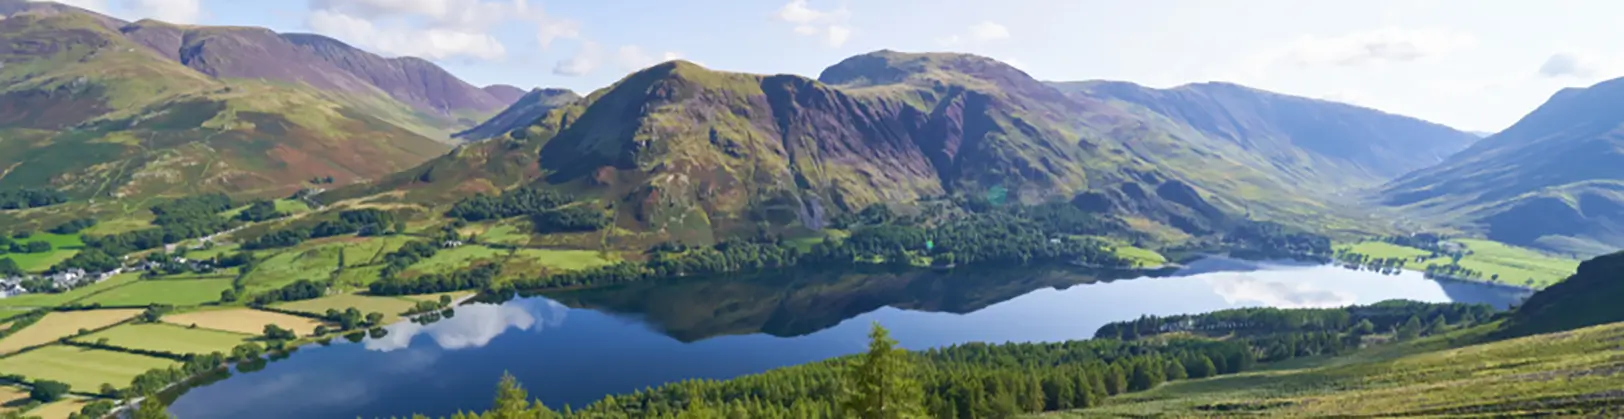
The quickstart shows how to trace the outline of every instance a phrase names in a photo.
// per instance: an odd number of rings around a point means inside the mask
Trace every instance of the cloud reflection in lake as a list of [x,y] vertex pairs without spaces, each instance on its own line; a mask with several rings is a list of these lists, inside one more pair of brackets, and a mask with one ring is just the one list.
[[372,351],[389,352],[408,347],[417,335],[428,335],[441,349],[452,350],[482,347],[509,329],[530,330],[540,322],[545,326],[556,326],[562,322],[568,310],[560,304],[547,300],[517,300],[504,305],[474,304],[455,307],[455,316],[425,325],[405,321],[384,328],[390,333],[383,337],[364,341],[365,348]]
[[1204,275],[1202,279],[1211,286],[1212,290],[1232,306],[1265,306],[1283,308],[1317,308],[1346,306],[1358,303],[1358,296],[1346,290],[1321,288],[1312,282],[1292,277],[1303,275],[1307,270],[1288,270],[1275,271],[1223,272]]

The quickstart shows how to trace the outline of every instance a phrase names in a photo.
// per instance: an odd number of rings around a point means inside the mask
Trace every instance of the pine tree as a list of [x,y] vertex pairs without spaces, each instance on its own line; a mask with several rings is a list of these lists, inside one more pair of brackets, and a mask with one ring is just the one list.
[[1112,396],[1124,393],[1127,389],[1127,380],[1126,373],[1121,366],[1116,363],[1112,363],[1106,370],[1103,378],[1105,389],[1107,394]]
[[1212,359],[1204,355],[1199,355],[1191,365],[1192,368],[1188,372],[1188,377],[1196,379],[1202,378],[1206,378],[1218,375],[1218,369],[1215,365]]
[[1432,319],[1428,324],[1425,331],[1425,334],[1430,335],[1436,334],[1444,332],[1447,327],[1447,322],[1443,314],[1439,314]]
[[846,373],[843,406],[845,416],[864,419],[887,419],[922,418],[923,387],[912,378],[912,361],[904,350],[895,347],[897,342],[889,337],[889,332],[876,322],[869,335],[870,341],[868,352],[848,366]]
[[1395,333],[1398,339],[1403,340],[1413,339],[1419,336],[1422,330],[1422,325],[1417,317],[1413,315],[1404,323],[1395,329]]
[[518,419],[525,418],[529,409],[528,394],[511,374],[505,373],[497,387],[497,392],[493,408],[487,413],[486,417],[492,419]]
[[1166,381],[1184,380],[1184,379],[1188,378],[1188,372],[1186,367],[1178,359],[1172,359],[1164,370],[1166,374]]

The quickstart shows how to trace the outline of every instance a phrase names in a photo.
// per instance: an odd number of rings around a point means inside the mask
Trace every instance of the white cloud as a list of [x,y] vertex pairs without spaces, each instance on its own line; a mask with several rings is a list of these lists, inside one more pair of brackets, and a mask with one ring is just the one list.
[[807,37],[822,37],[824,42],[831,47],[841,47],[853,36],[854,29],[845,24],[849,19],[851,13],[843,5],[835,9],[829,10],[821,10],[813,8],[807,0],[792,0],[774,12],[774,19],[790,24],[794,33]]
[[553,74],[572,77],[586,75],[596,70],[603,60],[603,53],[600,46],[591,41],[584,41],[578,48],[575,54],[564,60],[559,61],[552,70]]
[[827,42],[830,47],[839,47],[845,44],[850,38],[852,34],[852,30],[850,27],[839,25],[831,25],[826,29],[827,37]]
[[1298,65],[1309,66],[1358,66],[1370,64],[1413,62],[1422,59],[1439,56],[1476,45],[1476,39],[1469,34],[1443,29],[1420,29],[1383,28],[1329,37],[1303,36],[1288,46],[1278,55],[1279,59]]
[[398,56],[412,56],[434,60],[454,58],[468,58],[486,60],[497,60],[505,56],[506,50],[502,43],[489,34],[438,28],[416,29],[405,26],[382,27],[362,18],[328,10],[315,10],[307,16],[306,24],[314,31],[352,42],[382,54]]
[[1539,76],[1547,78],[1571,78],[1583,80],[1594,80],[1600,78],[1610,78],[1619,76],[1624,65],[1620,60],[1601,54],[1585,51],[1565,51],[1553,54],[1547,58],[1537,70]]
[[134,12],[140,15],[167,22],[185,24],[193,24],[198,22],[203,13],[200,0],[131,0],[130,5]]
[[936,39],[938,43],[944,46],[955,46],[967,41],[978,43],[1009,39],[1011,34],[1006,26],[992,21],[984,21],[969,26],[961,32]]
[[1321,288],[1306,283],[1287,280],[1266,279],[1261,276],[1275,276],[1273,272],[1251,273],[1224,272],[1205,276],[1203,280],[1211,286],[1213,291],[1231,305],[1257,305],[1281,308],[1318,308],[1347,306],[1357,302],[1356,295],[1345,291]]
[[526,302],[512,302],[503,305],[481,304],[462,305],[455,308],[455,315],[427,325],[408,322],[402,322],[384,327],[390,332],[382,338],[365,340],[364,347],[369,350],[389,352],[410,347],[411,342],[415,336],[427,334],[441,349],[452,350],[483,347],[509,329],[526,330],[541,330],[535,326],[555,327],[561,324],[567,314],[568,309],[559,304],[550,302],[540,307],[532,307]]
[[[582,26],[577,21],[553,18],[527,0],[309,0],[310,10],[305,22],[311,30],[391,55],[410,55],[433,59],[461,58],[485,60],[497,60],[505,57],[507,49],[491,32],[503,24],[516,23],[533,26],[537,42],[545,49],[557,39],[580,39]],[[132,0],[146,2],[197,1],[193,0]]]
[[973,25],[969,28],[969,35],[971,39],[981,42],[1006,39],[1010,38],[1010,33],[1006,26],[990,21],[986,21]]

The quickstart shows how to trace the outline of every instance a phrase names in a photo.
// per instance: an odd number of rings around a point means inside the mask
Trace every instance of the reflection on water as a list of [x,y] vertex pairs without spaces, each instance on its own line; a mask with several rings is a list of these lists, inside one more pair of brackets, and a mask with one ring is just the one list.
[[904,347],[917,349],[974,341],[1051,341],[1089,338],[1101,324],[1146,315],[1171,315],[1246,306],[1319,307],[1372,303],[1388,299],[1482,302],[1505,308],[1516,296],[1503,290],[1465,283],[1440,284],[1409,273],[1394,276],[1293,263],[1263,263],[1214,258],[1197,261],[1168,277],[1128,279],[1067,266],[961,269],[942,271],[865,267],[832,271],[790,271],[741,276],[664,281],[460,306],[454,316],[426,325],[407,323],[392,325],[385,336],[304,348],[289,359],[187,392],[170,409],[180,418],[339,418],[409,416],[412,412],[437,416],[488,407],[496,380],[506,371],[515,375],[549,406],[581,405],[611,394],[692,378],[720,379],[861,351],[868,322],[885,323]]

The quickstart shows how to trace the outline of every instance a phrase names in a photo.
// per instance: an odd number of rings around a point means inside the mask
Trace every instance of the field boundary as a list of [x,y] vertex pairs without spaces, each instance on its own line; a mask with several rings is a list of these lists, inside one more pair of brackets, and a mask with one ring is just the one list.
[[[0,355],[0,359],[8,358],[45,347],[57,344],[68,344],[74,338],[84,335],[92,334],[136,321],[138,316],[131,316],[133,317],[106,326],[94,329],[86,329],[86,333],[76,333],[72,335],[59,338],[50,342],[22,348],[7,354]],[[91,310],[82,310],[86,312]]]

